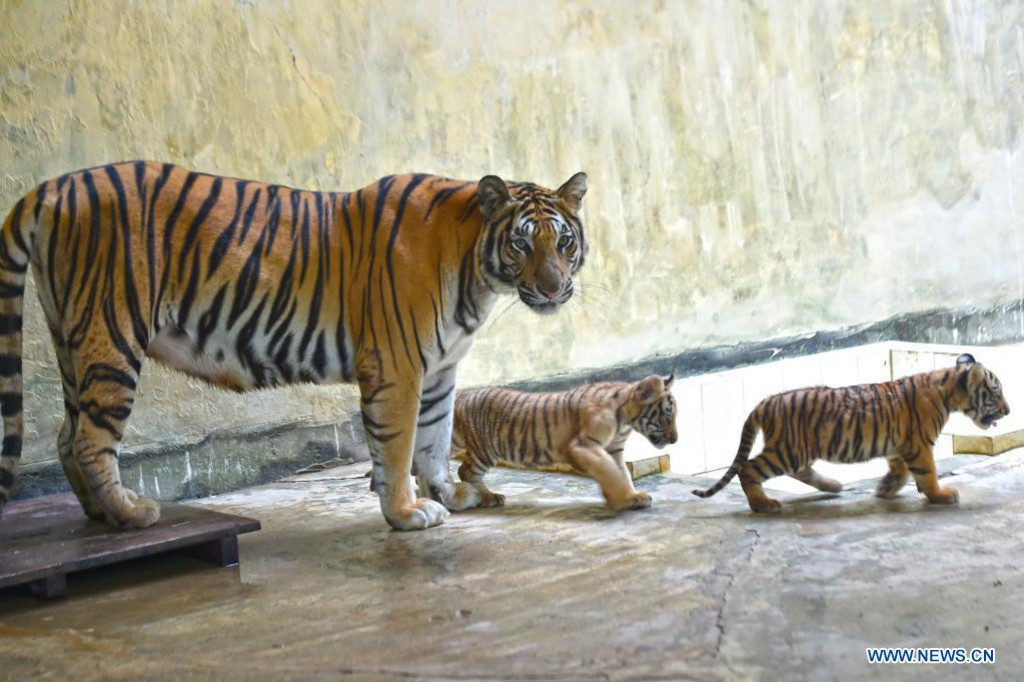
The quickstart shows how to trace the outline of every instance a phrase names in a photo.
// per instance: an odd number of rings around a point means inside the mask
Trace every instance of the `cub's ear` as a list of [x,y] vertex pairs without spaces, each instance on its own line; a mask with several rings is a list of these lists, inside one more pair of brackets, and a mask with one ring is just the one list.
[[674,382],[675,377],[673,372],[671,374],[663,378],[664,389],[667,391],[671,388]]
[[985,372],[984,368],[979,364],[973,362],[973,357],[971,362],[961,362],[958,357],[957,370],[959,370],[957,380],[957,388],[963,392],[967,392],[977,386],[979,381],[983,381]]
[[638,382],[634,390],[634,396],[636,400],[642,404],[649,404],[654,402],[659,399],[663,394],[665,389],[665,385],[662,378],[655,375],[651,375]]
[[477,189],[477,196],[480,204],[481,210],[485,217],[492,217],[512,201],[511,197],[506,184],[500,177],[493,175],[486,175],[479,181]]
[[557,195],[572,211],[577,212],[581,209],[583,200],[588,188],[588,181],[587,174],[581,171],[574,175],[557,190]]
[[968,353],[964,353],[959,356],[956,361],[956,366],[960,367],[963,365],[972,365],[976,363],[975,359],[972,355]]

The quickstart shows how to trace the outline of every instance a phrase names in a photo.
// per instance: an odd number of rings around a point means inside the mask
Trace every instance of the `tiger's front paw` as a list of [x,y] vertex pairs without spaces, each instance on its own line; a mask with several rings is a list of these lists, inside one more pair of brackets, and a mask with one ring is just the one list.
[[956,504],[959,500],[959,495],[956,489],[949,487],[940,487],[937,491],[927,496],[931,503],[942,504]]
[[443,505],[433,500],[421,497],[408,507],[400,508],[385,512],[385,517],[389,524],[397,530],[405,531],[412,530],[420,530],[439,525],[445,522],[449,515],[448,509]]
[[482,507],[499,507],[505,505],[505,495],[489,491],[482,495],[482,501],[480,505]]
[[749,506],[755,513],[774,513],[780,511],[782,507],[781,502],[772,498],[765,496],[754,499],[748,499]]
[[648,493],[636,491],[614,507],[614,511],[621,511],[645,509],[650,507],[652,503],[652,498]]

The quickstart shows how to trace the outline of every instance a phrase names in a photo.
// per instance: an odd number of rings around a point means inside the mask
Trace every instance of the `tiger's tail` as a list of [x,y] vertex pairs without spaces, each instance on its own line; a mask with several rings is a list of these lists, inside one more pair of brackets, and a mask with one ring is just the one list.
[[728,470],[716,483],[706,490],[692,490],[693,494],[702,498],[707,498],[716,494],[730,482],[739,472],[748,459],[754,442],[760,427],[758,415],[759,410],[755,409],[748,417],[743,426],[738,452]]
[[0,450],[0,516],[10,497],[22,449],[23,429],[23,389],[22,356],[23,299],[26,276],[31,253],[27,237],[34,221],[25,217],[25,201],[23,197],[13,208],[0,229],[0,412],[3,422],[3,438]]

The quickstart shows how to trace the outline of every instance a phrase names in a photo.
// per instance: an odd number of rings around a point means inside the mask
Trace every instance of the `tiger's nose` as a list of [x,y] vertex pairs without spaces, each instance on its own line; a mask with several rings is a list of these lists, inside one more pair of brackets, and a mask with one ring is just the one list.
[[552,291],[550,291],[540,286],[536,287],[544,296],[550,300],[552,300],[559,294],[561,289],[557,288]]

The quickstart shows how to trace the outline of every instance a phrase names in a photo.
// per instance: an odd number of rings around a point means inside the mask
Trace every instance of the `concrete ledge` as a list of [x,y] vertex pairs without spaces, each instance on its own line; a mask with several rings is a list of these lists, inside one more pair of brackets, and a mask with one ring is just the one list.
[[[124,450],[119,458],[122,481],[138,493],[164,500],[176,500],[203,497],[279,480],[311,465],[365,461],[369,459],[359,415],[351,415],[339,423],[325,423],[308,420],[211,433],[199,442],[152,445]],[[71,490],[59,462],[52,461],[20,468],[14,491],[14,500]]]

